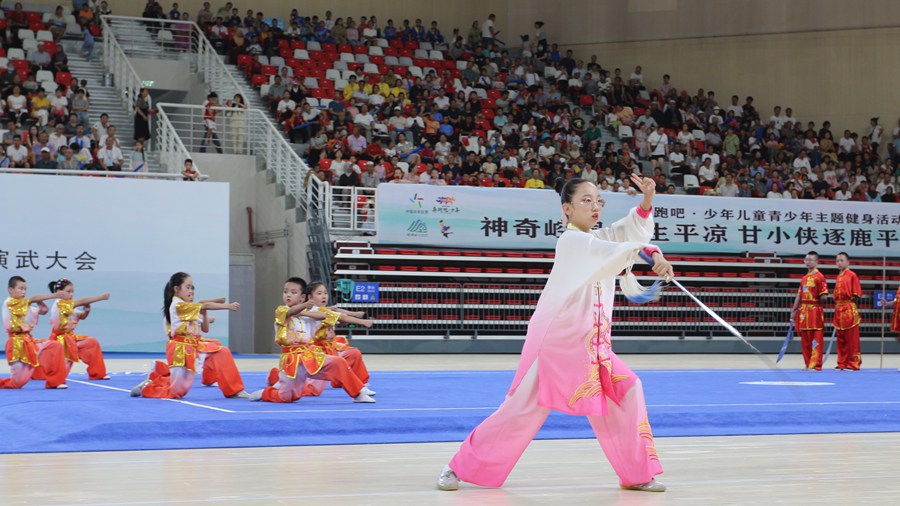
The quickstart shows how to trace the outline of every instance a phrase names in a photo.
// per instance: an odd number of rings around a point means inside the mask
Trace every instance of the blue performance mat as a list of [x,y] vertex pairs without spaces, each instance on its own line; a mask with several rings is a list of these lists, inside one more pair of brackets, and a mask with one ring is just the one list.
[[[0,453],[92,451],[460,441],[500,404],[511,381],[513,371],[394,371],[372,373],[371,387],[378,392],[376,404],[355,404],[342,390],[329,388],[321,397],[306,397],[293,404],[278,404],[223,398],[218,388],[200,386],[199,381],[184,400],[130,398],[128,391],[146,375],[134,373],[113,374],[110,381],[88,381],[84,374],[72,374],[68,390],[45,390],[42,382],[33,381],[21,390],[0,390]],[[654,432],[656,436],[692,436],[900,431],[900,375],[895,371],[825,371],[821,372],[750,370],[640,370]],[[539,434],[538,439],[592,438],[586,418],[553,413]],[[245,373],[243,377],[248,391],[263,387],[265,373]]]

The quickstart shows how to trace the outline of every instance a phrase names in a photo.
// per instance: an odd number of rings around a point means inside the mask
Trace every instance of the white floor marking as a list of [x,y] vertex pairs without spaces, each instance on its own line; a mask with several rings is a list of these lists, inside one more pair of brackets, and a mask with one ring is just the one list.
[[[236,411],[201,404],[177,399],[158,399],[165,401],[173,402],[186,405],[203,408],[224,413],[236,413]],[[98,384],[95,382],[90,382],[68,379],[67,382],[77,383],[101,388],[118,391],[125,392],[130,394],[130,390]]]

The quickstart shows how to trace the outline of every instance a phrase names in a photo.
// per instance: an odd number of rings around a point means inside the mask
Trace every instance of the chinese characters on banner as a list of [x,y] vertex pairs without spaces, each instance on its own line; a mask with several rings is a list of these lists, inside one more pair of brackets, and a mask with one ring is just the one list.
[[40,252],[30,249],[23,250],[14,248],[7,250],[0,246],[0,270],[52,270],[56,269],[63,270],[94,271],[98,259],[87,251],[75,252],[68,255],[54,249],[52,253],[46,252]]
[[[769,199],[745,199],[702,196],[660,195],[654,199],[655,232],[652,241],[659,244],[665,251],[679,253],[721,253],[774,252],[784,255],[801,255],[813,249],[824,255],[833,255],[843,250],[854,256],[894,256],[900,239],[900,204]],[[379,242],[428,246],[503,249],[552,249],[562,229],[560,200],[557,194],[548,190],[535,190],[384,184],[379,186],[377,196]],[[604,193],[603,198],[608,202],[602,213],[601,225],[609,225],[624,216],[642,200],[640,196]]]

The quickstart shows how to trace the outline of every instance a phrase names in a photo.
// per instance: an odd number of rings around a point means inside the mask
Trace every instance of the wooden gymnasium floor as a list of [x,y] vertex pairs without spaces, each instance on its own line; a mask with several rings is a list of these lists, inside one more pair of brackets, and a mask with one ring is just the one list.
[[[464,484],[457,493],[434,490],[435,476],[457,448],[459,443],[408,444],[159,451],[0,455],[0,505],[270,505],[291,504],[324,505],[527,505],[557,504],[670,505],[879,505],[900,504],[900,433],[768,436],[657,438],[657,447],[666,473],[659,478],[670,490],[662,494],[622,491],[595,440],[549,440],[533,442],[502,489],[486,489]],[[366,358],[371,370],[435,369],[514,369],[518,356],[370,356]],[[633,369],[755,368],[762,364],[751,356],[639,356],[624,357]],[[109,360],[111,371],[145,370],[150,360]],[[241,370],[266,370],[274,359],[240,359]],[[900,368],[900,356],[887,356],[884,368]],[[298,419],[296,430],[303,430],[303,421]],[[877,357],[870,357],[869,364],[877,364]]]

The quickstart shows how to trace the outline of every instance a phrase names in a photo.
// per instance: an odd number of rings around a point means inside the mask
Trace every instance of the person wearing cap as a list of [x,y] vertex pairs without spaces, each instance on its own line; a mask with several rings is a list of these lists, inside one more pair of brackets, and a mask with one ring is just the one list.
[[37,159],[35,163],[34,168],[41,169],[57,169],[57,164],[56,160],[52,156],[51,149],[48,147],[43,147],[40,151],[40,155]]

